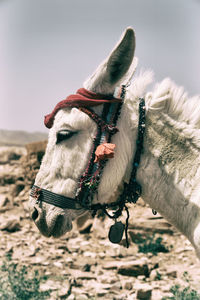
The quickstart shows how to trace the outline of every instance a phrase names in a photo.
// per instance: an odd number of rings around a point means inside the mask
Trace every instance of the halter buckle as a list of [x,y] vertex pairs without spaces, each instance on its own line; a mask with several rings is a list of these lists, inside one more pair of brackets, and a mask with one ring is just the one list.
[[36,199],[36,202],[38,205],[39,201],[39,197],[40,199],[42,189],[38,187],[39,188],[35,188],[32,193],[31,196]]

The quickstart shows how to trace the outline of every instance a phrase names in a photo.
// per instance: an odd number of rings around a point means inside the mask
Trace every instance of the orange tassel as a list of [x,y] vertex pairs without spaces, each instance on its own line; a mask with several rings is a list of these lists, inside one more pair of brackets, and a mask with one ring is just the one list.
[[113,158],[114,156],[114,150],[116,146],[115,144],[109,143],[106,143],[99,145],[96,150],[95,153],[95,159],[94,161],[95,163],[108,158]]

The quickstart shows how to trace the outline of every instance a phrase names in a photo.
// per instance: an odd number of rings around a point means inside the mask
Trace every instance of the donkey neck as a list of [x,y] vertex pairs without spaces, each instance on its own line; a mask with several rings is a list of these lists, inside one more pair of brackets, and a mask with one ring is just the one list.
[[[195,131],[190,128],[191,134],[190,138],[183,134],[184,130],[188,132],[189,129],[186,124],[182,128],[182,135],[180,132],[180,127],[178,122],[174,121],[163,112],[148,112],[147,116],[146,131],[144,145],[144,153],[142,157],[140,168],[138,170],[137,180],[142,186],[142,196],[147,203],[154,209],[158,211],[182,232],[192,241],[193,231],[200,219],[200,191],[200,183],[199,179],[200,167],[200,150],[197,144],[192,143],[192,132],[195,136]],[[199,193],[193,193],[198,189]]]

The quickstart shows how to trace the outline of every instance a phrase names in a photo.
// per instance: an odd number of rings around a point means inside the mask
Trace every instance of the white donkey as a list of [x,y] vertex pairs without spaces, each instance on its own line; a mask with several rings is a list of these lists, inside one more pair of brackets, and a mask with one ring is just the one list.
[[[126,207],[127,197],[121,197],[125,187],[129,187],[127,191],[131,193],[130,186],[131,176],[135,176],[131,183],[134,190],[133,203],[140,194],[140,186],[142,197],[151,207],[162,215],[189,239],[200,258],[200,110],[200,100],[198,96],[188,99],[182,88],[176,86],[170,79],[166,79],[155,86],[153,92],[145,92],[147,85],[152,83],[152,72],[144,72],[134,78],[132,83],[128,85],[136,67],[137,61],[134,57],[135,43],[134,30],[127,28],[120,41],[105,61],[101,64],[90,78],[85,81],[83,91],[79,92],[58,104],[51,115],[47,116],[46,124],[50,129],[47,148],[30,197],[30,207],[32,218],[43,235],[59,237],[72,229],[72,221],[87,209],[95,210],[99,208],[105,209],[115,205],[115,212],[119,212]],[[114,106],[118,105],[117,112],[109,121],[105,111],[109,105]],[[144,111],[139,111],[139,104],[141,96],[145,102],[145,106],[146,124],[144,117]],[[124,91],[116,93],[116,87],[125,84],[126,93],[124,98]],[[138,119],[142,120],[139,129],[143,132],[138,143]],[[110,134],[106,122],[113,126],[114,133]],[[100,148],[97,156],[98,147],[104,139],[104,149]],[[135,161],[136,151],[139,152],[139,159]],[[96,151],[96,158],[94,163],[94,151]],[[145,132],[141,128],[145,126]],[[139,142],[139,150],[136,147]]]

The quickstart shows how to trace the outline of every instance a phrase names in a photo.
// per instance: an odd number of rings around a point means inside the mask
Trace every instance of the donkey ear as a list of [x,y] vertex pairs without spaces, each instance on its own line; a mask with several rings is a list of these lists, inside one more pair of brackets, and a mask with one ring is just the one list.
[[135,48],[135,36],[134,32],[132,28],[127,28],[121,39],[121,40],[112,52],[108,60],[107,65],[106,72],[110,83],[113,84],[117,83],[126,73],[128,70],[132,62],[134,54]]
[[89,90],[97,93],[106,94],[113,94],[114,91],[117,84],[118,83],[123,80],[123,76],[126,74],[130,67],[133,60],[135,48],[135,35],[133,29],[129,27],[125,31],[121,39],[109,56],[96,70],[92,76],[87,79],[84,83],[84,87]]

